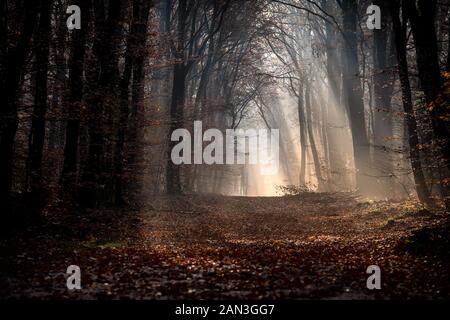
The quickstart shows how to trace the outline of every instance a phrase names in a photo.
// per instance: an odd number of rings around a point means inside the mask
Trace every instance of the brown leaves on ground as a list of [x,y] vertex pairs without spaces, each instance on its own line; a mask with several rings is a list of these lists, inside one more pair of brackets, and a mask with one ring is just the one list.
[[[150,206],[138,212],[96,211],[75,215],[62,221],[53,219],[39,230],[34,229],[0,243],[0,296],[6,298],[118,298],[145,299],[186,298],[190,299],[263,298],[325,298],[329,299],[450,298],[448,230],[445,213],[424,210],[415,202],[391,203],[360,203],[350,194],[322,194],[306,193],[296,196],[274,198],[264,197],[225,197],[213,195],[153,198]],[[71,264],[79,265],[82,273],[82,291],[68,291],[66,287],[65,270]],[[380,266],[382,273],[382,289],[373,291],[366,289],[367,267],[374,264]]]

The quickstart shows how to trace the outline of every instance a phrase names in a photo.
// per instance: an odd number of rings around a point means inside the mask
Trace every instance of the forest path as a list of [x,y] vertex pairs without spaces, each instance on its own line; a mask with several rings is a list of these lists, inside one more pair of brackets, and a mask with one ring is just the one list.
[[[351,194],[315,194],[311,193],[292,197],[241,197],[201,196],[174,198],[161,198],[153,202],[151,208],[143,211],[140,231],[144,245],[172,258],[170,265],[184,270],[187,281],[182,280],[183,296],[191,298],[328,298],[335,299],[358,298],[391,298],[403,296],[438,296],[449,294],[448,278],[436,275],[436,282],[430,283],[427,279],[429,272],[439,273],[440,262],[426,256],[413,256],[401,249],[414,231],[438,222],[430,217],[431,213],[418,208],[417,203],[359,203]],[[383,273],[383,290],[370,291],[366,287],[367,267],[374,264],[379,266]],[[167,292],[167,296],[178,294]]]
[[[2,272],[0,295],[5,297],[70,298],[146,298],[150,299],[183,298],[192,299],[203,298],[228,299],[241,298],[258,299],[269,298],[382,299],[412,297],[450,298],[450,283],[446,272],[450,267],[448,256],[418,249],[413,255],[407,248],[414,244],[411,235],[424,227],[432,228],[443,223],[443,215],[422,210],[414,202],[400,203],[359,203],[351,195],[305,194],[293,197],[226,197],[214,195],[152,198],[152,203],[130,217],[122,213],[104,212],[113,222],[105,224],[105,218],[93,211],[89,224],[85,215],[74,231],[88,225],[91,230],[82,240],[66,240],[55,233],[37,238],[20,239],[14,247],[5,242],[0,243],[0,249],[8,252],[0,256],[0,268]],[[82,291],[67,291],[64,272],[69,264],[79,265],[82,271]],[[368,290],[366,268],[371,265],[378,265],[382,272],[382,290]],[[111,238],[112,231],[120,231],[119,236]],[[431,233],[432,239],[442,235]],[[428,248],[438,247],[428,244]]]

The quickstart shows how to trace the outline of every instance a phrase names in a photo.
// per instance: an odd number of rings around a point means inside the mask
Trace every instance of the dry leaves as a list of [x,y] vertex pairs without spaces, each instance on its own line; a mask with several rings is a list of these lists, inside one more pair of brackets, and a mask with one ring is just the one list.
[[[450,298],[449,274],[448,235],[445,231],[446,215],[440,212],[429,212],[414,202],[394,203],[361,203],[349,194],[313,194],[306,193],[297,196],[273,198],[255,198],[211,196],[159,197],[152,200],[152,205],[138,212],[98,211],[72,216],[69,220],[59,221],[49,218],[50,223],[39,229],[33,229],[0,243],[1,298],[109,299],[113,298],[136,299],[196,298],[209,299],[242,298],[247,299],[278,298],[378,299],[401,298]],[[82,273],[82,291],[71,292],[66,289],[65,270],[71,264],[79,265]],[[366,289],[366,268],[373,264],[380,265],[382,272],[382,290],[372,291]]]

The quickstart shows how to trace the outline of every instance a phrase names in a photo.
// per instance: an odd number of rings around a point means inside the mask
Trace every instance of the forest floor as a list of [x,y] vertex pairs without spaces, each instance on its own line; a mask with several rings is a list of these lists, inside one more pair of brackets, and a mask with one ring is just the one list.
[[[158,197],[143,209],[134,211],[100,210],[81,213],[65,212],[48,213],[42,226],[38,228],[29,228],[5,240],[0,240],[0,298],[69,299],[174,299],[178,298],[193,299],[359,299],[450,298],[450,240],[447,214],[443,212],[424,210],[415,202],[386,202],[364,203],[347,194],[310,194],[285,197],[260,197],[186,196],[174,198]],[[78,265],[81,269],[81,290],[69,291],[66,286],[66,270],[69,265]],[[366,289],[367,269],[371,264],[381,267],[381,290]]]

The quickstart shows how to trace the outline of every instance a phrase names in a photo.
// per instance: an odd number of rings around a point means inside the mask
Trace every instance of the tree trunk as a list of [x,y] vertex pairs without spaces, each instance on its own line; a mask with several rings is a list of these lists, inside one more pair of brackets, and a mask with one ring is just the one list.
[[[64,142],[65,138],[64,134],[66,122],[62,120],[62,114],[65,110],[63,108],[67,99],[65,93],[68,83],[66,79],[66,75],[68,64],[65,53],[67,45],[66,39],[68,34],[66,23],[59,23],[54,30],[55,34],[55,39],[52,43],[51,50],[54,58],[55,70],[55,75],[52,82],[51,88],[52,94],[51,105],[50,109],[58,115],[57,118],[53,118],[48,125],[48,144],[52,152],[59,148],[64,148]],[[54,19],[63,20],[67,17],[66,12],[66,7],[64,2],[59,2],[55,7]],[[52,157],[50,166],[58,165],[59,157]]]
[[172,92],[170,110],[170,126],[169,130],[167,155],[166,178],[166,190],[168,194],[179,194],[182,192],[180,176],[180,166],[173,163],[171,159],[171,152],[173,148],[177,143],[176,141],[171,141],[171,135],[173,131],[179,128],[183,125],[183,112],[185,100],[186,80],[188,69],[185,59],[185,31],[186,21],[188,17],[187,6],[186,0],[179,0],[178,7],[177,49],[176,47],[175,57],[177,61],[174,66]]
[[[125,65],[120,84],[120,105],[117,143],[114,156],[114,181],[115,203],[120,205],[124,203],[124,189],[127,184],[124,174],[124,168],[125,154],[124,150],[126,133],[129,126],[131,123],[130,134],[130,141],[134,147],[131,153],[135,154],[139,151],[137,149],[136,119],[143,93],[143,85],[144,79],[143,72],[144,56],[146,53],[146,36],[150,6],[150,2],[141,0],[133,0],[133,21],[127,45],[127,50],[125,58]],[[129,106],[129,90],[132,74],[133,76],[133,95],[132,100],[133,104],[131,120],[134,120],[134,124],[129,122],[130,109]]]
[[167,193],[172,195],[181,193],[180,169],[179,165],[174,164],[171,159],[171,152],[173,148],[177,143],[176,141],[172,141],[170,140],[172,132],[177,129],[182,127],[183,123],[183,114],[185,90],[185,85],[187,73],[184,63],[177,63],[174,68],[172,96],[170,111],[170,115],[171,121],[170,125],[169,138],[168,159],[166,176],[167,182]]
[[315,172],[317,180],[317,187],[318,191],[323,191],[323,180],[321,167],[321,163],[320,159],[315,140],[314,133],[312,125],[312,107],[311,103],[312,103],[311,91],[308,83],[305,89],[305,100],[306,120],[309,140],[311,148],[313,159]]
[[447,56],[446,71],[449,72],[450,72],[450,29],[448,32],[448,48]]
[[117,92],[119,77],[118,65],[119,61],[119,51],[121,39],[121,35],[118,31],[121,25],[122,7],[120,0],[111,0],[108,4],[108,13],[106,21],[104,11],[103,2],[97,3],[94,9],[96,26],[96,39],[93,49],[99,67],[98,72],[98,78],[92,80],[94,89],[90,94],[89,108],[91,111],[89,115],[89,143],[87,160],[82,177],[82,184],[80,192],[80,203],[86,207],[96,207],[112,204],[114,198],[112,182],[112,140],[114,128],[112,116],[113,110],[117,110],[119,98]]
[[301,187],[306,185],[306,142],[306,134],[307,136],[306,129],[306,121],[304,112],[303,95],[303,91],[304,91],[302,83],[300,82],[298,93],[298,116],[299,120],[300,138],[301,157],[300,170],[299,179],[299,183]]
[[[333,114],[333,118],[328,117],[325,123],[325,129],[328,140],[329,172],[329,186],[333,185],[335,190],[341,190],[349,187],[345,183],[343,177],[345,165],[340,144],[342,143],[342,129],[334,127],[343,127],[342,123],[336,123],[337,120],[335,114],[345,111],[341,109],[340,99],[341,101],[341,95],[340,91],[341,85],[342,65],[338,57],[343,53],[338,39],[342,39],[338,34],[336,26],[329,22],[325,22],[326,26],[326,42],[327,64],[326,66],[328,82],[328,95],[326,103],[327,114],[330,115],[333,107],[336,113]],[[331,14],[336,12],[332,1],[322,0],[322,5],[325,11]],[[333,121],[331,124],[328,120]]]
[[405,9],[410,20],[416,51],[416,58],[421,88],[424,92],[428,110],[431,118],[434,135],[439,140],[439,144],[442,151],[444,166],[447,170],[450,170],[450,144],[448,140],[450,133],[449,125],[447,120],[448,112],[439,97],[441,93],[443,82],[440,72],[436,31],[435,26],[436,6],[437,0],[419,0],[416,5],[416,1],[405,1]]
[[51,24],[50,26],[51,0],[41,0],[39,24],[36,36],[36,64],[37,68],[36,75],[34,104],[32,122],[29,140],[29,152],[28,159],[30,174],[30,194],[29,203],[32,209],[37,211],[33,214],[39,214],[41,209],[45,206],[45,192],[42,171],[42,162],[45,133],[45,116],[47,111],[48,81],[49,51]]
[[[373,84],[374,117],[373,132],[373,157],[374,173],[377,178],[377,185],[373,186],[375,190],[375,195],[384,199],[392,195],[393,189],[391,178],[394,170],[393,163],[391,159],[389,138],[393,137],[393,125],[391,113],[391,102],[393,90],[392,78],[390,70],[389,44],[388,42],[390,27],[387,23],[387,14],[382,14],[382,30],[374,29],[374,44],[373,53],[374,57]],[[379,0],[373,3],[381,7],[382,12],[387,12],[387,4],[386,0]]]
[[77,165],[78,149],[80,130],[80,110],[82,106],[83,96],[84,92],[83,87],[83,83],[84,63],[86,51],[86,39],[88,30],[88,26],[90,18],[90,0],[79,0],[76,4],[80,6],[81,10],[84,12],[82,20],[82,26],[80,30],[72,30],[72,50],[69,65],[69,90],[67,102],[67,109],[68,119],[66,127],[64,153],[64,160],[61,180],[64,192],[73,199],[77,199],[75,194],[76,190],[75,186],[77,179]]
[[431,203],[430,194],[427,187],[420,159],[418,147],[419,142],[416,119],[414,112],[412,98],[410,82],[408,72],[408,67],[406,47],[406,27],[401,24],[399,16],[399,5],[397,1],[392,1],[390,4],[390,8],[392,19],[398,63],[400,83],[401,83],[402,97],[403,105],[406,116],[406,122],[408,129],[408,140],[411,164],[414,178],[417,195],[422,203],[429,204]]
[[[37,18],[38,1],[32,1],[26,3],[24,10],[23,19],[20,25],[20,35],[16,44],[11,47],[6,46],[7,50],[3,49],[1,65],[0,83],[1,99],[3,105],[0,109],[0,207],[8,212],[10,204],[10,195],[12,184],[13,165],[12,161],[14,152],[13,148],[15,136],[18,124],[17,105],[17,97],[20,87],[22,73],[26,63],[26,59],[29,49],[29,45]],[[7,35],[7,31],[2,29],[3,34]],[[6,43],[9,39],[6,37]]]
[[364,195],[370,194],[370,183],[368,176],[370,165],[369,145],[365,120],[365,113],[359,67],[358,49],[357,38],[357,0],[342,0],[343,13],[344,39],[345,44],[344,48],[345,62],[343,81],[343,89],[346,103],[349,114],[353,141],[353,148],[356,171],[356,184],[359,192]]

